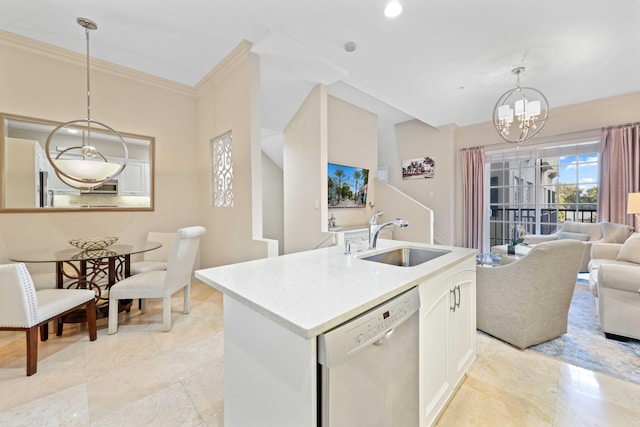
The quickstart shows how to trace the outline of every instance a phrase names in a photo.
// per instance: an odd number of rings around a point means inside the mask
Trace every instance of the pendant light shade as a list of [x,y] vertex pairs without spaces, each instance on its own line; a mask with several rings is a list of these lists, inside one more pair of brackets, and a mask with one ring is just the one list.
[[[86,119],[73,120],[59,125],[48,135],[45,145],[45,152],[48,160],[60,180],[72,187],[80,189],[91,189],[100,185],[106,181],[117,177],[124,169],[128,160],[128,151],[126,143],[121,135],[113,128],[103,123],[91,119],[90,98],[90,74],[89,31],[97,29],[97,25],[91,20],[84,18],[77,18],[78,24],[85,28],[87,48],[87,115]],[[76,144],[78,133],[81,137],[81,145],[66,147],[69,142]],[[57,146],[55,158],[51,157],[53,148]]]

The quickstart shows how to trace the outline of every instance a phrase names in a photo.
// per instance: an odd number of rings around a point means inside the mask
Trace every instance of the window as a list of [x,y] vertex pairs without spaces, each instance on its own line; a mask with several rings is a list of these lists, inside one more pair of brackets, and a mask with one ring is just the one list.
[[512,237],[517,226],[523,226],[528,234],[549,234],[554,232],[559,224],[567,220],[582,222],[596,222],[597,218],[599,141],[527,149],[520,148],[507,151],[487,154],[487,160],[490,214],[489,223],[489,246],[505,244]]

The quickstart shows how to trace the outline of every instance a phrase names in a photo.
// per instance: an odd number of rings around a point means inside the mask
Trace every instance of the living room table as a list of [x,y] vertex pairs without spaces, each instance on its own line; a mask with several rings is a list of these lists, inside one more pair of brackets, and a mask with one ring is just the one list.
[[[13,262],[36,263],[49,263],[54,262],[56,266],[56,288],[81,288],[95,290],[97,303],[97,319],[108,317],[108,292],[110,287],[118,281],[130,276],[130,263],[131,255],[146,252],[160,248],[162,243],[144,241],[140,242],[115,244],[103,249],[83,250],[69,246],[53,249],[36,249],[12,255],[8,258]],[[63,316],[58,323],[57,335],[62,335],[62,323],[76,323],[85,321],[83,310]],[[130,309],[131,300],[124,300],[119,303],[119,312]]]
[[492,267],[499,266],[502,258],[507,256],[512,258],[519,259],[523,258],[526,254],[517,254],[519,253],[509,255],[496,252],[491,252],[487,253],[481,253],[476,255],[476,264],[480,266],[488,266]]

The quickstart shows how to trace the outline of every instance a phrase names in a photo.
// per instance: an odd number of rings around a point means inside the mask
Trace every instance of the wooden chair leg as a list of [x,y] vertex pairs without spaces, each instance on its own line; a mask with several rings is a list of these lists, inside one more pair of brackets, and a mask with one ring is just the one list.
[[86,315],[88,328],[90,337],[90,341],[96,341],[97,337],[96,316],[97,318],[96,309],[96,303],[95,298],[86,304]]
[[48,339],[49,326],[49,322],[43,323],[45,324],[40,325],[40,337],[41,341],[47,341]]
[[57,330],[56,334],[57,336],[61,336],[63,331],[63,321],[61,317],[60,317],[55,320],[57,324]]
[[38,348],[38,331],[39,327],[36,325],[26,330],[27,357],[27,376],[31,376],[37,372],[37,368],[38,356],[37,352]]

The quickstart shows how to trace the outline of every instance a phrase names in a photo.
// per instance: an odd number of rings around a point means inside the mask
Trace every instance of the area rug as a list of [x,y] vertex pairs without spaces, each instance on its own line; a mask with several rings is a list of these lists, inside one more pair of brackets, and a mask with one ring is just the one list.
[[587,280],[578,279],[576,285],[568,316],[568,332],[553,340],[530,347],[526,350],[535,351],[579,367],[609,375],[640,384],[640,341],[634,340],[623,342],[605,338],[604,334],[600,326],[594,298],[590,291]]

